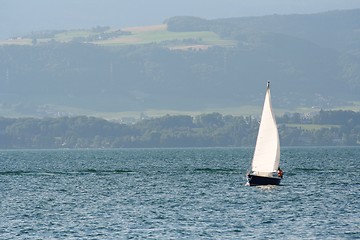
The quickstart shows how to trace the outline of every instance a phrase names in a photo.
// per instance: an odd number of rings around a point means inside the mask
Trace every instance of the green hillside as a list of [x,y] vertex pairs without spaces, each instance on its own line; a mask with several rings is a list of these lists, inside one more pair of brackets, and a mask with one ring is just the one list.
[[78,114],[102,116],[117,116],[126,114],[139,116],[141,112],[151,115],[166,114],[167,112],[192,114],[215,111],[227,114],[256,114],[262,103],[266,82],[270,80],[272,84],[273,103],[277,112],[307,112],[322,109],[335,109],[344,108],[359,111],[360,73],[360,59],[359,55],[360,43],[360,10],[348,10],[316,14],[304,15],[272,16],[208,20],[192,17],[176,17],[168,19],[162,25],[120,29],[105,27],[97,27],[87,30],[45,31],[1,41],[0,46],[0,113],[4,116],[52,116]]

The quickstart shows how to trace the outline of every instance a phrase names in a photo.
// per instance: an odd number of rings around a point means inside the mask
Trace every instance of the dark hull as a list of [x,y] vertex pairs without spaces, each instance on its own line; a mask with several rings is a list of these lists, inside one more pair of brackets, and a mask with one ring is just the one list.
[[249,186],[267,185],[279,185],[281,180],[281,178],[279,177],[268,177],[260,176],[249,174],[248,176],[247,174],[248,183],[251,185]]

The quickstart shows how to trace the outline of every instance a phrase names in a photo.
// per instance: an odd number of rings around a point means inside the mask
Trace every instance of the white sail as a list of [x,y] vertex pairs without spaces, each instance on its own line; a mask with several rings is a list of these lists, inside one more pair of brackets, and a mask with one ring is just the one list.
[[270,176],[278,169],[280,157],[280,149],[279,136],[274,113],[273,112],[271,103],[270,88],[269,81],[268,83],[265,98],[257,139],[254,153],[252,163],[252,167],[251,171],[255,174],[261,176]]

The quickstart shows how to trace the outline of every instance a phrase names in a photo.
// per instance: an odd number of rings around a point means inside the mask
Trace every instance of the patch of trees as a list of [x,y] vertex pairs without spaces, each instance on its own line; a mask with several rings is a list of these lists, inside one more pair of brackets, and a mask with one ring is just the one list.
[[170,31],[178,32],[195,31],[209,31],[211,28],[211,22],[207,20],[200,18],[196,17],[184,16],[176,16],[178,17],[173,17],[166,20],[163,22],[168,25],[167,29]]
[[63,30],[43,30],[45,31],[41,31],[33,32],[27,35],[23,36],[25,38],[38,39],[55,38],[56,34],[58,34],[64,32]]
[[[250,117],[223,115],[216,113],[198,115],[194,117],[185,115],[172,116],[168,115],[161,117],[143,120],[131,125],[116,123],[93,117],[80,116],[76,117],[45,118],[41,119],[29,118],[14,119],[10,118],[0,118],[0,148],[6,149],[17,148],[118,148],[163,147],[230,147],[251,146],[255,144],[259,123],[257,119]],[[360,145],[360,112],[342,111],[323,111],[311,118],[298,115],[289,116],[285,115],[278,119],[281,144],[285,146],[320,145],[334,146],[353,145]],[[307,125],[290,125],[295,121],[305,121],[319,124],[323,123],[335,125],[331,127],[326,125],[322,127],[310,129],[302,127]]]
[[119,30],[113,31],[109,31],[103,32],[96,30],[97,31],[93,31],[97,34],[92,34],[86,37],[78,37],[73,39],[74,42],[93,42],[100,41],[117,38],[118,37],[126,35],[131,35],[131,32]]
[[[89,34],[87,37],[76,37],[72,40],[73,42],[82,43],[93,42],[111,39],[126,35],[131,35],[131,32],[119,30],[113,30],[108,26],[96,26],[91,29],[91,33],[89,30]],[[70,31],[60,30],[43,30],[45,31],[41,31],[33,32],[27,35],[23,36],[23,38],[28,38],[32,39],[32,41],[33,45],[37,45],[38,41],[38,39],[53,39],[51,40],[55,42],[56,36],[58,34],[67,33]],[[81,31],[88,31],[88,30],[85,29]],[[79,31],[81,30],[73,30],[75,31]]]

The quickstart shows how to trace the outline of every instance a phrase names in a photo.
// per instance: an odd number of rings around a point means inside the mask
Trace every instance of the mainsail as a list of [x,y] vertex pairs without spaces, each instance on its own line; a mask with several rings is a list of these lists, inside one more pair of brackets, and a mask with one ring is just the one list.
[[264,104],[257,138],[256,145],[253,157],[251,171],[255,174],[259,176],[270,176],[277,171],[279,165],[280,155],[280,144],[278,131],[274,113],[272,109],[270,91],[270,84],[268,81],[266,92]]

